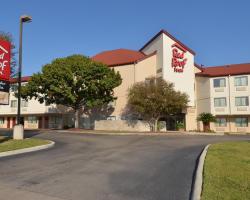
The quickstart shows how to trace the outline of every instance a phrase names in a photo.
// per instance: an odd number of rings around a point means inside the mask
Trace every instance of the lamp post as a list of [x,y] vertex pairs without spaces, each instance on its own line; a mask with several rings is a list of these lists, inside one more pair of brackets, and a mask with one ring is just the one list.
[[22,41],[23,27],[23,23],[27,22],[31,22],[32,18],[30,16],[26,15],[22,15],[20,18],[20,23],[19,48],[19,59],[18,76],[18,101],[17,118],[17,124],[14,128],[14,133],[13,135],[14,139],[23,139],[23,126],[21,123],[21,85],[22,67]]

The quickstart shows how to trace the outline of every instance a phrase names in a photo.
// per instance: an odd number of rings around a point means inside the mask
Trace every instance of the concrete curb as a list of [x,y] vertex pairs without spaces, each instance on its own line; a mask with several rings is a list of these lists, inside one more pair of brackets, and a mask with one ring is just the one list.
[[207,152],[210,145],[209,143],[203,150],[199,158],[198,166],[197,167],[195,177],[194,184],[193,184],[191,200],[200,200],[201,196],[202,189],[203,177],[203,171],[204,163]]
[[141,136],[223,136],[226,134],[222,133],[211,133],[187,132],[179,132],[175,131],[163,132],[115,132],[101,131],[96,132],[92,131],[81,131],[63,130],[55,130],[56,132],[61,133],[66,133],[85,134],[99,135],[103,135],[128,136],[132,135]]
[[55,144],[55,142],[53,141],[47,140],[51,143],[48,144],[32,147],[21,149],[10,151],[0,153],[0,158],[9,156],[21,154],[26,153],[42,150],[50,148],[54,146]]

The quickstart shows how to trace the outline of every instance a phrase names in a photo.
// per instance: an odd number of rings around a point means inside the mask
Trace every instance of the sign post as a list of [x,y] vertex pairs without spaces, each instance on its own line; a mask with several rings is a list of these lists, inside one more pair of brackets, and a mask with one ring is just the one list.
[[10,87],[9,82],[10,78],[10,74],[11,68],[10,70],[11,54],[11,46],[10,42],[4,40],[0,40],[0,105],[8,105],[9,103],[9,89]]

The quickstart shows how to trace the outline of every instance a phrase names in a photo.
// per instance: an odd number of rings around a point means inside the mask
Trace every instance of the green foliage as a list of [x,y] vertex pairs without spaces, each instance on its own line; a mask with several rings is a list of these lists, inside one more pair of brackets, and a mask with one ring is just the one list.
[[49,141],[41,139],[32,139],[32,138],[21,140],[13,140],[8,138],[8,140],[6,137],[6,140],[2,142],[0,140],[0,152],[12,151],[13,150],[22,149],[37,146],[48,144],[50,143]]
[[0,31],[0,40],[2,40],[7,41],[11,43],[11,76],[15,76],[16,58],[15,59],[16,52],[13,50],[15,49],[15,45],[14,44],[12,35],[9,33],[5,33],[7,32]]
[[[187,106],[188,100],[188,96],[184,93],[179,92],[181,91],[175,91],[172,83],[167,82],[161,78],[152,77],[144,82],[135,83],[129,90],[128,97],[128,108],[129,112],[133,113],[143,119],[149,122],[149,124],[157,124],[157,120],[161,117],[171,114],[176,114],[181,112]],[[152,125],[155,126],[157,125]]]
[[205,124],[207,124],[211,122],[216,122],[216,120],[215,115],[214,117],[211,113],[207,113],[203,112],[202,114],[201,112],[197,118],[198,121],[201,121]]
[[186,128],[185,127],[184,123],[182,122],[177,122],[176,125],[176,129],[178,130]]
[[83,107],[87,107],[90,108],[108,103],[115,100],[113,89],[121,84],[121,78],[120,74],[109,68],[104,64],[95,62],[89,58],[81,55],[73,55],[68,57],[55,59],[49,64],[44,65],[41,72],[34,74],[26,85],[22,87],[22,98],[27,100],[33,98],[37,99],[41,103],[45,102],[49,104],[57,104],[66,106],[71,108],[77,110]]

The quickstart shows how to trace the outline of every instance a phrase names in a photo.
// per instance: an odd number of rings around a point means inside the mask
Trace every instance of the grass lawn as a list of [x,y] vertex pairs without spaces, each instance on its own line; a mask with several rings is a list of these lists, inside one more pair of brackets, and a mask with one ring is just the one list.
[[216,144],[210,146],[206,158],[204,168],[204,182],[201,200],[250,200],[250,140],[245,142],[228,142]]
[[14,140],[2,137],[0,137],[0,152],[2,152],[14,150],[26,148],[42,145],[47,144],[51,143],[50,142],[46,140],[39,139],[35,139],[31,138],[31,139],[18,140]]

